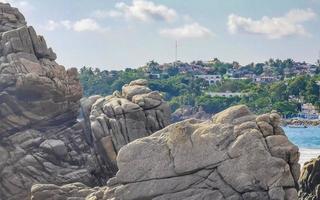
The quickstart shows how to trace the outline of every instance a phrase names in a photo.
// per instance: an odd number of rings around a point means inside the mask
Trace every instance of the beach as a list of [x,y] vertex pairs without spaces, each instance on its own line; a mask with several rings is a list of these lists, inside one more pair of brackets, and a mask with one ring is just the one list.
[[301,164],[301,168],[302,167],[304,163],[312,159],[312,158],[316,158],[316,157],[320,156],[320,149],[317,149],[303,148],[298,149],[300,150],[300,158],[299,163]]
[[300,151],[300,158],[299,162],[302,167],[305,162],[317,157],[320,156],[320,128],[318,127],[298,128],[293,128],[285,127],[283,128],[290,141],[292,142],[299,147]]

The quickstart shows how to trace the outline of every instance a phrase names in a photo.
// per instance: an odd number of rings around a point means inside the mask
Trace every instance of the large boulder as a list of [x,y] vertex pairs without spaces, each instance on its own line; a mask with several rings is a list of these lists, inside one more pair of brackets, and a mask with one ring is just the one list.
[[179,122],[188,119],[193,118],[197,119],[206,120],[210,119],[212,115],[205,112],[202,107],[183,106],[182,106],[176,110],[171,115],[171,121],[174,122]]
[[[0,15],[0,77],[0,137],[26,128],[38,124],[38,128],[42,125],[46,126],[49,124],[55,125],[67,121],[71,122],[76,120],[79,107],[79,102],[82,95],[82,90],[79,82],[77,69],[73,68],[68,70],[55,62],[56,56],[52,49],[47,47],[46,42],[42,36],[38,36],[32,26],[27,26],[25,22],[20,22],[23,18],[22,14],[16,9],[12,8],[7,4],[0,3],[1,12]],[[5,18],[8,15],[15,19],[10,21],[9,26]]]
[[3,32],[18,28],[27,24],[26,23],[24,16],[19,12],[17,8],[14,8],[9,5],[11,4],[1,4],[0,7],[0,22],[1,20],[0,32]]
[[[148,136],[170,124],[170,108],[167,102],[164,101],[160,93],[155,91],[151,91],[147,86],[147,81],[142,79],[131,82],[131,83],[122,87],[122,92],[114,92],[114,94],[106,97],[101,97],[95,96],[82,102],[86,105],[91,105],[90,116],[90,128],[92,135],[92,142],[105,169],[106,173],[113,173],[113,176],[117,171],[116,160],[119,150],[125,145],[137,139]],[[88,114],[83,113],[84,117],[88,119]],[[83,109],[87,112],[88,113],[88,109]]]
[[[235,106],[215,115],[212,120],[206,121],[191,119],[171,125],[147,137],[136,140],[121,148],[118,153],[117,160],[119,170],[116,176],[108,181],[108,188],[103,188],[100,194],[94,192],[85,197],[86,200],[138,200],[142,199],[165,200],[178,200],[182,199],[191,200],[209,199],[214,200],[294,200],[298,197],[297,192],[300,167],[298,163],[299,157],[299,149],[289,141],[279,126],[280,116],[275,113],[256,116],[251,113],[246,106]],[[37,196],[46,195],[50,190],[37,190],[38,185],[32,189],[32,200],[41,200]]]
[[93,187],[100,183],[95,175],[98,170],[95,166],[97,162],[83,134],[84,123],[77,122],[78,113],[82,91],[78,77],[78,73],[75,68],[67,70],[55,62],[56,56],[52,49],[47,47],[46,41],[42,36],[38,36],[33,28],[27,25],[23,16],[16,8],[12,8],[9,4],[0,3],[0,178],[0,200],[19,200],[28,198],[31,186],[36,183],[46,183],[65,184],[79,181]]
[[304,200],[316,200],[320,199],[320,157],[311,160],[305,163],[302,169],[301,175],[299,181],[300,188],[299,195],[299,199]]
[[[79,182],[91,187],[104,185],[117,171],[115,161],[117,153],[122,146],[138,138],[147,136],[169,124],[170,108],[163,100],[160,94],[149,89],[145,80],[137,80],[124,87],[122,95],[115,95],[103,98],[99,96],[95,96],[84,99],[80,102],[82,95],[77,69],[73,68],[67,70],[56,62],[56,54],[47,45],[44,37],[37,35],[33,27],[28,26],[23,16],[16,8],[12,8],[9,4],[0,3],[0,200],[20,200],[29,199],[31,186],[38,183],[44,184],[49,183],[61,185]],[[110,112],[110,108],[118,111],[122,109],[122,114]],[[78,122],[79,110],[81,110],[82,120]],[[72,185],[77,189],[79,185]],[[97,122],[101,122],[101,128]]]

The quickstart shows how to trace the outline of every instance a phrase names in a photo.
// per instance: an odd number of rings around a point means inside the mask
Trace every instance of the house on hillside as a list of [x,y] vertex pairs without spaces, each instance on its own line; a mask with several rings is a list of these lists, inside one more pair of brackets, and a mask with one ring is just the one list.
[[312,76],[316,74],[318,67],[315,65],[309,64],[305,62],[295,62],[293,68],[293,73],[291,74],[296,75],[305,75],[307,74]]
[[210,84],[208,85],[212,85],[222,81],[222,76],[220,75],[197,75],[193,76],[196,78],[200,78],[205,80]]
[[277,77],[275,76],[267,76],[263,74],[262,75],[254,78],[254,81],[258,83],[270,83],[281,80]]
[[239,92],[233,92],[227,91],[225,92],[206,92],[206,94],[212,97],[240,97],[247,94]]
[[319,119],[319,113],[316,108],[315,106],[310,103],[306,103],[301,106],[301,112],[299,113],[299,117],[301,117],[307,119]]

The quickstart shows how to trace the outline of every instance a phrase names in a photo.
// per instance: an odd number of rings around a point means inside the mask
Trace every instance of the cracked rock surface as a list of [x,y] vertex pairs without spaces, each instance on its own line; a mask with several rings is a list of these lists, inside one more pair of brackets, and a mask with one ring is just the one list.
[[[297,190],[300,167],[298,163],[299,155],[299,149],[289,141],[279,126],[280,118],[279,114],[273,113],[256,116],[251,113],[246,106],[239,105],[228,109],[213,116],[212,120],[206,121],[191,119],[171,125],[147,137],[136,140],[121,148],[118,153],[117,162],[119,169],[116,176],[108,181],[108,187],[98,189],[99,192],[94,192],[89,195],[85,194],[79,199],[94,200],[152,200],[197,200],[201,199],[216,200],[297,200]],[[39,196],[45,197],[51,190],[41,190],[38,185],[32,189],[32,200],[40,200]],[[62,191],[62,187],[57,187]]]
[[56,56],[52,49],[48,47],[43,37],[37,35],[33,27],[28,26],[22,14],[16,9],[7,4],[0,3],[0,200],[18,200],[29,199],[31,186],[36,183],[46,183],[65,184],[80,181],[90,186],[98,184],[97,178],[91,174],[91,163],[95,163],[94,158],[91,154],[91,150],[84,137],[83,130],[83,124],[77,122],[77,118],[82,92],[76,68],[67,70],[62,66],[55,62]]
[[311,160],[305,163],[302,169],[301,174],[299,181],[300,188],[299,195],[299,199],[304,200],[316,200],[320,199],[320,157]]
[[[103,98],[99,96],[92,96],[80,102],[82,91],[78,77],[78,71],[74,68],[67,70],[56,62],[56,55],[51,48],[48,48],[44,38],[37,35],[33,27],[28,26],[23,16],[18,10],[5,3],[0,3],[0,200],[21,200],[30,199],[30,190],[32,185],[40,183],[62,185],[81,182],[78,184],[62,188],[68,192],[81,188],[84,184],[90,187],[106,184],[107,180],[115,174],[117,170],[114,160],[119,149],[124,145],[133,140],[150,134],[168,125],[170,112],[169,107],[162,99],[159,93],[153,92],[146,86],[146,80],[138,80],[124,87],[123,96],[119,95]],[[79,110],[81,111],[84,120],[78,121]],[[140,119],[145,121],[140,123]],[[97,121],[102,127],[98,126]]]
[[[92,134],[92,139],[95,149],[98,153],[99,159],[107,172],[115,174],[117,171],[116,161],[117,155],[121,147],[139,138],[146,137],[170,124],[170,116],[171,112],[168,103],[164,101],[162,96],[158,92],[150,90],[147,86],[147,81],[141,79],[132,82],[129,84],[122,87],[122,92],[114,92],[113,95],[105,97],[92,97],[95,101],[91,107],[91,112],[88,121],[90,121],[90,127]],[[83,115],[88,116],[88,114]]]
[[82,95],[82,90],[78,78],[77,70],[74,68],[67,70],[62,66],[55,62],[56,56],[52,49],[47,47],[46,42],[42,36],[38,36],[32,26],[27,26],[23,16],[16,8],[12,8],[9,4],[0,3],[0,102],[0,117],[1,121],[0,126],[0,137],[25,129],[36,124],[41,127],[41,123],[54,125],[72,119],[77,115],[79,107],[79,101]]

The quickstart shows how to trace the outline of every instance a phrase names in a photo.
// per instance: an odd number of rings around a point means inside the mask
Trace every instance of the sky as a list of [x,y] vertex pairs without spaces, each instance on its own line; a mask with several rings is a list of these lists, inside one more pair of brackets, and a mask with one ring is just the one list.
[[178,43],[178,59],[185,62],[196,60],[209,60],[216,58],[226,62],[237,61],[244,65],[253,62],[263,62],[271,58],[287,59],[291,58],[297,61],[305,61],[311,63],[315,63],[320,53],[320,0],[189,0],[36,0],[0,0],[0,2],[8,2],[19,9],[25,16],[29,26],[34,26],[38,34],[44,36],[48,45],[52,47],[58,56],[57,62],[68,67],[75,67],[79,68],[83,66],[98,67],[102,69],[119,69],[139,67],[151,60],[163,63],[175,61],[175,44]]

